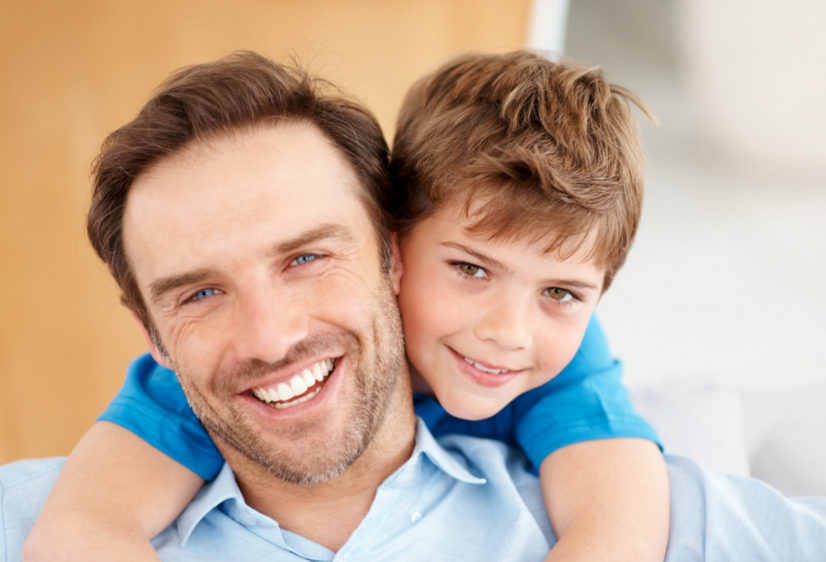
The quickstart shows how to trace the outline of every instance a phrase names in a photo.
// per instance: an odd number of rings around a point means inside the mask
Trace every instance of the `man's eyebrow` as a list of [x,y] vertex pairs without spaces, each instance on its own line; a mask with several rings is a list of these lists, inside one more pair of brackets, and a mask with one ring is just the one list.
[[[325,239],[338,239],[347,243],[354,243],[354,238],[342,225],[325,224],[303,233],[294,238],[276,245],[271,253],[278,254],[289,253],[306,245]],[[150,299],[154,304],[158,304],[166,293],[179,287],[197,283],[216,274],[214,269],[199,269],[194,271],[164,277],[152,282],[149,286]]]
[[508,267],[500,261],[485,255],[462,244],[451,242],[442,242],[441,245],[444,246],[454,248],[469,254],[476,258],[480,262],[484,265],[488,266],[492,266],[506,272],[510,271]]
[[197,283],[215,274],[215,271],[210,269],[200,269],[190,272],[164,277],[154,281],[149,286],[149,290],[151,301],[157,305],[162,299],[164,295],[170,291],[182,286]]
[[276,245],[273,250],[273,254],[280,254],[289,253],[299,249],[304,246],[323,240],[332,239],[336,239],[349,244],[355,244],[355,240],[351,233],[341,225],[333,224],[324,224],[306,232],[302,233],[294,238]]
[[[338,239],[347,243],[354,243],[354,239],[350,232],[341,225],[325,224],[306,232],[294,238],[276,245],[271,253],[278,254],[289,253],[306,245],[325,239]],[[212,269],[200,269],[193,271],[161,278],[153,282],[149,286],[150,299],[154,304],[158,304],[166,293],[179,287],[197,283],[217,273]]]

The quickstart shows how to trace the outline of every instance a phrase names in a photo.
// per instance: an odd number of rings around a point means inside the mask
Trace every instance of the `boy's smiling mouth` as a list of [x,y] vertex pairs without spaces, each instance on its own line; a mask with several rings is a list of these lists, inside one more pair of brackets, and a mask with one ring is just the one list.
[[292,407],[312,399],[321,389],[325,380],[335,367],[334,359],[324,359],[304,369],[300,373],[295,375],[288,381],[278,383],[274,388],[254,388],[250,391],[257,399],[278,409],[282,409]]
[[484,364],[474,359],[467,357],[448,346],[449,351],[457,361],[457,365],[460,371],[470,378],[474,383],[488,387],[498,387],[510,381],[525,370],[523,369],[512,369],[499,365]]
[[498,368],[491,368],[486,366],[467,357],[463,356],[464,360],[469,364],[478,369],[486,373],[494,374],[495,375],[516,372],[510,369]]

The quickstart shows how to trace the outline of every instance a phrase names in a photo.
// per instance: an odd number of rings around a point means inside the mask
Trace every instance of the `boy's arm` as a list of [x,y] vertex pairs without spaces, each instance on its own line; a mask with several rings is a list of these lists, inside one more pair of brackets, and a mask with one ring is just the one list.
[[23,557],[25,562],[98,561],[159,561],[149,541],[175,519],[192,499],[204,482],[202,478],[153,447],[131,432],[115,424],[103,421],[93,426],[77,445],[68,459],[31,533],[24,544]]
[[670,499],[668,473],[663,457],[656,444],[645,439],[619,438],[582,442],[563,447],[547,457],[540,467],[540,479],[546,505],[558,541],[545,562],[600,562],[662,562],[665,557],[670,525]]

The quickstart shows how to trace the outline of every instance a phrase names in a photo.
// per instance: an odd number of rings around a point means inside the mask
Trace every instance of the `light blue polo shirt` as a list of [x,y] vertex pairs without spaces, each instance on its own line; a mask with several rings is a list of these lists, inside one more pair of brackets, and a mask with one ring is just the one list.
[[[247,505],[228,466],[223,467],[214,481],[206,485],[176,521],[152,541],[162,560],[172,562],[246,561],[337,562],[422,562],[510,561],[542,562],[555,541],[545,511],[538,479],[527,470],[527,459],[518,451],[499,442],[462,436],[450,436],[434,440],[423,423],[419,422],[415,449],[411,457],[379,487],[370,511],[337,554],[286,529]],[[671,527],[666,562],[824,562],[826,558],[826,498],[786,498],[759,480],[711,473],[688,459],[665,455],[671,486]],[[12,463],[0,468],[0,562],[21,562],[21,548],[64,462],[61,458]]]
[[338,553],[280,527],[277,522],[249,507],[242,497],[229,466],[225,465],[214,481],[207,484],[174,525],[152,541],[162,557],[165,551],[190,552],[183,558],[176,554],[173,560],[254,560],[326,561],[409,560],[543,560],[555,542],[536,481],[525,469],[525,457],[500,443],[462,437],[441,439],[439,444],[419,419],[415,447],[410,459],[380,485],[368,514]]
[[[371,561],[425,560],[452,561],[483,560],[542,561],[555,541],[544,506],[537,478],[526,471],[527,461],[519,451],[494,441],[452,435],[437,442],[419,419],[414,450],[410,458],[380,485],[368,514],[341,549],[337,553],[281,527],[277,522],[247,505],[227,464],[214,480],[206,484],[177,520],[152,541],[162,560],[187,561]],[[63,463],[59,458],[43,461],[28,461],[0,467],[0,562],[19,562],[22,544]]]

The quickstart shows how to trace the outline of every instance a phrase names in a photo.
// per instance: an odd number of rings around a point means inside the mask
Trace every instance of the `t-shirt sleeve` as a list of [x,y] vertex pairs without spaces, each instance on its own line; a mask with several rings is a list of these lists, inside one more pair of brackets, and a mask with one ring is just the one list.
[[98,420],[110,421],[131,431],[153,446],[207,480],[214,478],[222,467],[224,460],[205,429],[190,408],[174,372],[159,365],[148,353],[134,360],[129,366],[123,387]]
[[652,441],[662,448],[655,431],[635,410],[628,397],[628,391],[621,382],[622,364],[612,356],[600,324],[595,315],[590,322],[579,350],[569,365],[556,377],[544,385],[517,398],[506,409],[511,409],[516,441],[536,468],[553,452],[565,446],[579,442],[611,438],[642,438]]
[[491,418],[473,421],[457,418],[449,414],[438,402],[434,397],[414,393],[414,405],[416,413],[425,423],[432,434],[437,437],[454,434],[498,440],[515,447],[520,446],[515,437],[514,411],[507,407]]

